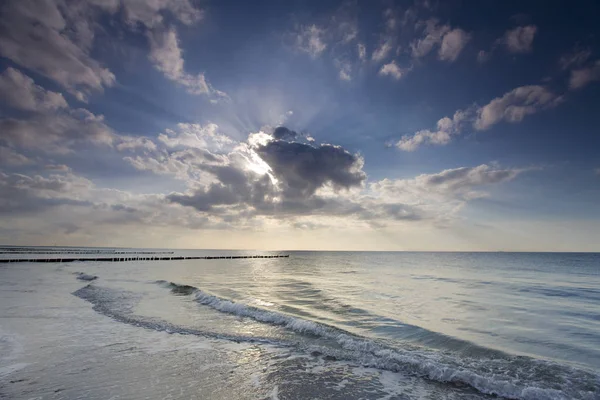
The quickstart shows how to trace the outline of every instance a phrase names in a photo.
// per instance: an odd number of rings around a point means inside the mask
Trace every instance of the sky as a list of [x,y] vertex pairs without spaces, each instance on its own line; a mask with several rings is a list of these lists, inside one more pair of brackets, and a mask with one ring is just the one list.
[[282,250],[523,251],[600,251],[600,47],[599,4],[594,1],[383,1],[7,0],[0,4],[0,243],[15,245],[49,245]]

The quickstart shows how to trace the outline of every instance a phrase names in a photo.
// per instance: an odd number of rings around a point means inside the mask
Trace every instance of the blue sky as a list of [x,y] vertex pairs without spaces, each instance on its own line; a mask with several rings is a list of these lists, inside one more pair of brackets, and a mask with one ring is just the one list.
[[416,250],[536,250],[597,251],[600,234],[600,138],[596,122],[600,96],[600,66],[596,2],[548,2],[324,1],[256,2],[172,0],[135,1],[131,0],[29,0],[3,2],[0,22],[0,242],[11,244],[54,244],[206,248]]

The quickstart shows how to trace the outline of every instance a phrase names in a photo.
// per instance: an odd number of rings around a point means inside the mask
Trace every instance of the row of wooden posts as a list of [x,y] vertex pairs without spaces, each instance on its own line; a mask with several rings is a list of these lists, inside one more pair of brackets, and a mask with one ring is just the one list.
[[43,263],[62,262],[62,263],[79,261],[86,262],[92,261],[113,262],[140,261],[160,261],[183,260],[188,260],[203,259],[207,260],[220,259],[239,259],[262,258],[288,258],[290,255],[244,255],[240,256],[191,256],[145,257],[117,257],[87,258],[41,258],[25,259],[21,258],[17,259],[0,259],[0,263],[27,262]]
[[108,254],[123,255],[146,254],[174,254],[173,251],[110,251],[90,250],[92,251],[82,250],[63,251],[51,250],[44,251],[30,250],[20,251],[9,249],[11,250],[1,249],[0,254]]

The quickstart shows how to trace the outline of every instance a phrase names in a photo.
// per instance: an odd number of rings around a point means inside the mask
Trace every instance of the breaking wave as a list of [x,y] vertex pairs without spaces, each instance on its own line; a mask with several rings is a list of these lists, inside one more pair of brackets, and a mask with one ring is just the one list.
[[[324,339],[332,343],[332,346],[310,345],[303,350],[321,353],[330,357],[357,363],[363,366],[416,375],[435,381],[460,385],[467,385],[482,393],[512,399],[534,400],[598,399],[600,395],[600,376],[586,371],[548,361],[532,359],[528,357],[504,355],[500,357],[479,358],[459,357],[455,354],[412,346],[399,347],[388,345],[374,339],[358,336],[332,326],[274,311],[265,310],[209,294],[196,287],[165,281],[156,281],[160,286],[170,289],[173,294],[191,296],[198,303],[224,313],[252,319],[259,322],[281,326],[298,333]],[[491,351],[490,354],[499,354]]]

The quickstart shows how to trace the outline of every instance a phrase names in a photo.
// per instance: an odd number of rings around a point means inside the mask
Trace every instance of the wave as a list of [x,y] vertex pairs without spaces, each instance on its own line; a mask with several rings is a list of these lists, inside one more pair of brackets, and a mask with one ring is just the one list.
[[135,315],[132,311],[138,298],[137,293],[122,291],[96,286],[92,284],[88,285],[72,293],[73,295],[89,302],[93,305],[94,310],[115,320],[126,324],[161,332],[200,336],[212,339],[230,340],[228,341],[275,345],[287,345],[287,343],[282,342],[268,338],[262,338],[258,337],[230,335],[211,332],[179,326],[160,319],[150,319]]
[[76,272],[75,275],[77,275],[77,279],[79,280],[86,281],[92,281],[97,279],[98,277],[94,275],[84,274],[86,273],[80,272]]
[[226,299],[207,293],[196,287],[165,281],[156,281],[161,286],[169,289],[175,294],[192,296],[198,303],[224,313],[250,318],[256,321],[281,326],[301,334],[307,334],[334,342],[335,346],[309,346],[308,351],[317,351],[328,356],[357,363],[361,365],[396,372],[402,372],[420,376],[435,381],[469,386],[482,393],[512,399],[535,400],[597,399],[600,395],[600,376],[585,371],[546,361],[517,356],[509,356],[493,358],[480,358],[458,357],[454,354],[424,348],[412,347],[397,348],[382,343],[376,340],[356,335],[332,326],[274,311],[269,311]]

